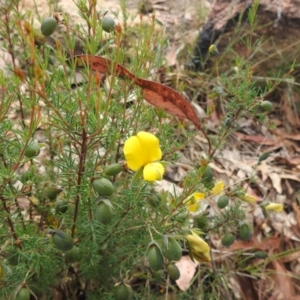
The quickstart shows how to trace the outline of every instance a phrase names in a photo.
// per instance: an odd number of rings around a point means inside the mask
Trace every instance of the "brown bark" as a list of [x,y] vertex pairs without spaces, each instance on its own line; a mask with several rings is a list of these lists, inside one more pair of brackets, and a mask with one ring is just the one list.
[[[299,64],[300,60],[300,0],[261,0],[257,11],[258,21],[256,28],[252,33],[248,19],[248,13],[253,1],[249,0],[216,0],[197,39],[192,60],[192,67],[199,69],[204,69],[210,65],[211,60],[208,54],[208,49],[211,44],[217,44],[220,53],[219,58],[219,67],[227,68],[234,65],[234,61],[237,55],[241,56],[250,62],[253,67],[254,73],[261,75],[270,75],[279,71],[284,72],[288,70],[294,62]],[[247,47],[244,42],[248,37],[251,37],[252,48]]]

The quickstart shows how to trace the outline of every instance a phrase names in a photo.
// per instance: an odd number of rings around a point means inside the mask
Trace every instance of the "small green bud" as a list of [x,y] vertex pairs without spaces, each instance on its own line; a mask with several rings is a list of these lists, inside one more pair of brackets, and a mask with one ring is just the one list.
[[169,276],[171,280],[175,280],[174,281],[179,279],[180,277],[180,272],[177,266],[173,263],[172,263],[167,266],[167,271]]
[[211,182],[213,179],[213,172],[211,168],[212,167],[210,167],[207,165],[202,176],[201,181],[206,182]]
[[100,201],[96,209],[96,218],[101,224],[106,225],[110,223],[113,217],[113,213],[112,206],[109,200],[104,200],[106,201]]
[[114,30],[115,26],[115,22],[113,18],[109,16],[104,16],[101,21],[102,29],[107,32],[109,33],[110,32]]
[[228,204],[229,202],[229,198],[228,196],[224,194],[225,195],[221,195],[218,199],[217,202],[217,206],[221,209],[225,208]]
[[156,242],[151,242],[148,247],[146,254],[146,256],[148,260],[149,265],[153,270],[157,271],[161,269],[162,269],[164,263],[164,259],[162,254],[160,248]]
[[228,247],[234,243],[235,237],[232,233],[226,233],[223,237],[221,241],[222,245],[226,247]]
[[61,199],[57,199],[55,203],[55,213],[58,214],[62,214],[66,212],[68,208],[68,202],[64,200]]
[[29,300],[30,298],[30,293],[28,289],[23,287],[19,292],[16,297],[15,300]]
[[239,228],[239,235],[242,240],[246,241],[250,240],[252,234],[251,231],[250,226],[246,223],[242,223]]
[[153,277],[157,282],[161,282],[165,280],[165,275],[163,270],[159,270],[155,272],[154,271]]
[[168,237],[168,242],[163,249],[164,254],[166,258],[170,261],[179,261],[182,256],[182,249],[180,245],[177,241],[177,240],[171,237]]
[[41,24],[41,31],[44,36],[50,36],[55,30],[58,24],[56,19],[52,17],[48,17],[44,19]]
[[93,180],[92,185],[94,189],[95,192],[99,194],[97,195],[104,196],[111,196],[114,192],[115,190],[114,186],[111,181],[105,178],[99,178],[101,179],[97,179]]
[[72,263],[78,261],[80,259],[80,255],[78,247],[74,246],[71,250],[65,252],[65,259],[70,262]]
[[34,141],[30,141],[28,144],[26,149],[25,150],[24,154],[26,157],[31,159],[32,158],[37,156],[40,152],[40,147],[38,143]]
[[57,196],[62,192],[62,189],[55,186],[46,186],[45,188],[44,186],[43,192],[43,196],[47,198],[51,201],[52,201],[56,200]]
[[265,112],[269,112],[273,110],[273,104],[269,101],[266,100],[261,103],[261,107]]
[[254,253],[255,257],[259,258],[260,259],[264,259],[268,257],[268,254],[266,252],[260,251],[258,251]]
[[258,161],[260,162],[265,160],[269,157],[270,153],[271,152],[267,152],[265,153],[264,153],[260,156]]
[[124,282],[120,282],[116,284],[114,288],[114,292],[115,300],[127,300],[131,299],[132,295],[132,289],[130,285],[124,283]]
[[70,250],[73,248],[74,244],[72,237],[66,233],[60,230],[51,230],[51,233],[53,233],[53,242],[56,247],[60,250],[65,252]]
[[115,163],[113,164],[111,164],[105,168],[104,173],[105,175],[110,176],[115,176],[119,174],[123,170],[123,166],[121,164]]

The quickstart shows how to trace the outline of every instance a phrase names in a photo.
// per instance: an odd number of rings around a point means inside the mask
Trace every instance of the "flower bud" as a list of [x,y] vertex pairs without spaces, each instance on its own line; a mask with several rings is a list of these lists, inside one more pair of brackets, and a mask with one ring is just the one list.
[[40,148],[39,144],[35,141],[30,141],[25,150],[24,154],[26,157],[31,159],[32,158],[36,156],[40,153]]
[[115,176],[119,174],[123,169],[123,166],[121,164],[115,163],[113,164],[111,164],[105,168],[104,173],[105,175],[110,176]]
[[109,16],[104,16],[101,21],[102,29],[106,32],[110,32],[114,30],[115,26],[115,22],[113,18]]
[[168,237],[168,242],[165,246],[163,250],[165,257],[170,261],[179,261],[182,255],[182,249],[179,243],[174,238],[170,237]]
[[63,252],[71,250],[73,248],[74,244],[72,237],[66,233],[60,230],[51,230],[51,233],[53,233],[53,242],[56,247],[60,250],[65,251]]
[[165,274],[163,270],[159,270],[153,273],[153,278],[158,282],[163,282],[165,279]]
[[233,244],[234,240],[235,240],[235,236],[231,233],[226,233],[223,237],[221,241],[222,245],[226,247],[228,247]]
[[258,251],[254,253],[255,257],[259,258],[260,259],[264,259],[268,257],[268,254],[266,252],[260,251]]
[[41,24],[41,31],[44,36],[49,36],[54,32],[56,28],[58,23],[56,19],[52,17],[48,17],[44,19]]
[[112,205],[110,201],[106,199],[107,200],[101,201],[98,203],[96,210],[96,217],[97,221],[104,225],[106,225],[110,223],[113,217],[113,214]]
[[251,231],[250,226],[246,223],[242,223],[239,228],[239,235],[242,240],[246,241],[250,240],[252,234]]
[[94,179],[92,183],[94,190],[98,195],[103,196],[110,196],[114,193],[115,189],[114,186],[111,181],[105,178],[101,178],[97,179]]
[[71,250],[65,252],[65,259],[70,262],[72,263],[78,261],[80,257],[80,255],[78,247],[74,246]]
[[120,282],[116,284],[114,288],[114,292],[115,300],[127,300],[131,299],[132,294],[132,290],[131,286],[123,282]]
[[228,204],[229,203],[229,199],[227,195],[223,194],[225,195],[221,195],[218,199],[217,202],[217,206],[221,209],[225,208]]
[[266,100],[261,103],[261,107],[265,112],[269,112],[273,110],[273,104],[269,101]]
[[55,203],[55,213],[58,214],[62,214],[66,212],[68,208],[68,202],[64,200],[61,199],[57,199]]
[[46,186],[43,190],[43,196],[44,196],[50,200],[50,201],[54,201],[57,197],[62,191],[62,189],[55,186]]
[[180,272],[177,266],[173,263],[172,263],[167,266],[167,271],[169,276],[171,280],[175,280],[174,281],[179,279],[180,277]]
[[153,270],[157,271],[161,269],[162,269],[164,263],[164,259],[160,248],[156,242],[151,242],[148,247],[146,254],[146,256],[148,260],[149,265]]
[[28,289],[24,287],[22,288],[21,289],[15,298],[15,300],[29,300],[30,298],[30,293]]

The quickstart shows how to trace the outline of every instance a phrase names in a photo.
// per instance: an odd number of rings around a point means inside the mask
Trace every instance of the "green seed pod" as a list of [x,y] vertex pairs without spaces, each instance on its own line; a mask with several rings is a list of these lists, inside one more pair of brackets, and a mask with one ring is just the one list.
[[169,276],[171,280],[175,280],[174,281],[179,279],[180,277],[180,272],[178,268],[175,264],[169,264],[167,267],[167,271]]
[[66,212],[68,208],[68,202],[64,200],[61,199],[57,199],[55,203],[55,213],[58,214],[62,214]]
[[221,209],[225,208],[228,204],[229,203],[229,199],[227,195],[223,194],[225,195],[221,195],[218,199],[217,202],[217,206]]
[[30,298],[30,293],[28,289],[23,287],[19,292],[16,297],[15,300],[29,300]]
[[211,168],[212,167],[210,167],[207,165],[201,179],[201,181],[206,182],[211,182],[213,179],[213,172]]
[[260,251],[258,251],[254,253],[255,257],[259,258],[260,259],[264,259],[268,257],[268,254],[266,252]]
[[74,244],[72,237],[66,233],[60,230],[54,230],[51,232],[54,232],[53,237],[53,242],[56,247],[60,250],[65,252],[70,250],[73,248]]
[[18,265],[20,258],[20,254],[16,249],[12,247],[13,248],[9,248],[7,252],[7,259],[8,263],[12,266],[14,266]]
[[242,240],[246,241],[250,240],[252,234],[251,231],[250,227],[247,223],[243,223],[239,228],[239,235]]
[[120,282],[116,284],[114,288],[114,292],[115,300],[127,300],[131,299],[132,293],[132,289],[130,285],[124,283],[124,282]]
[[258,161],[260,162],[265,160],[269,157],[270,153],[271,152],[266,152],[264,153],[260,156]]
[[96,218],[101,224],[106,225],[110,223],[113,217],[113,213],[112,206],[109,200],[104,200],[106,201],[100,201],[96,209]]
[[34,179],[35,175],[35,169],[31,167],[31,168],[24,172],[22,174],[20,178],[20,179],[22,183],[26,183],[28,181],[32,181]]
[[109,16],[104,16],[101,21],[102,29],[107,32],[110,32],[114,30],[115,26],[115,22],[113,18]]
[[266,100],[261,103],[261,107],[265,112],[269,112],[273,110],[273,104],[269,101]]
[[111,164],[105,168],[104,173],[105,175],[110,176],[115,176],[122,172],[123,168],[124,167],[120,164],[116,163],[112,164]]
[[156,242],[151,242],[148,247],[146,254],[148,261],[149,265],[153,270],[157,271],[161,269],[162,269],[164,263],[164,259],[162,254],[160,248]]
[[159,270],[153,273],[153,278],[158,282],[163,282],[165,279],[165,274],[163,270]]
[[168,237],[168,244],[166,245],[165,246],[163,250],[165,257],[170,261],[179,261],[182,256],[182,249],[179,243],[174,238],[170,237]]
[[52,17],[48,17],[44,19],[41,24],[41,31],[44,36],[50,36],[55,30],[58,24],[56,19]]
[[221,241],[222,245],[226,247],[228,247],[233,244],[233,243],[235,240],[235,236],[231,233],[226,233],[223,237]]
[[111,181],[105,178],[99,178],[101,179],[97,179],[93,180],[92,185],[94,189],[94,191],[100,195],[101,196],[110,196],[114,193],[115,189],[114,186]]
[[52,201],[56,200],[57,196],[62,192],[62,189],[55,186],[46,186],[43,190],[43,196],[47,198],[51,201]]
[[78,261],[80,259],[80,255],[78,247],[74,246],[71,250],[65,252],[65,259],[70,262],[72,263]]
[[38,143],[34,141],[32,141],[27,145],[27,149],[26,147],[24,154],[27,158],[32,158],[37,156],[40,152],[40,147]]

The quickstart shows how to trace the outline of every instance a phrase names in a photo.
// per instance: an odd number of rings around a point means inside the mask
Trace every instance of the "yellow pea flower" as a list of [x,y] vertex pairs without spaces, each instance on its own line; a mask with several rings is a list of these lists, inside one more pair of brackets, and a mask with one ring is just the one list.
[[217,181],[213,188],[210,190],[210,194],[213,195],[219,195],[224,189],[225,185],[223,181]]
[[257,197],[254,196],[247,193],[246,193],[238,198],[242,199],[241,200],[249,203],[252,204],[256,203],[258,201]]
[[185,198],[183,202],[186,206],[187,210],[190,212],[195,212],[199,209],[200,205],[200,201],[206,198],[204,193],[196,192]]
[[193,231],[191,230],[192,234],[186,235],[185,234],[185,239],[189,242],[190,252],[194,259],[198,261],[199,262],[207,262],[211,261],[210,250],[210,248],[208,244],[198,235]]
[[123,150],[126,161],[128,166],[131,170],[136,171],[143,168],[143,178],[148,181],[152,182],[156,180],[161,180],[164,174],[164,167],[160,162],[156,162],[162,158],[162,152],[160,148],[159,141],[153,134],[146,132],[142,131],[138,132],[136,136],[132,136],[125,141]]
[[264,209],[276,212],[282,212],[283,210],[283,204],[275,203],[270,203],[264,207],[266,208]]

